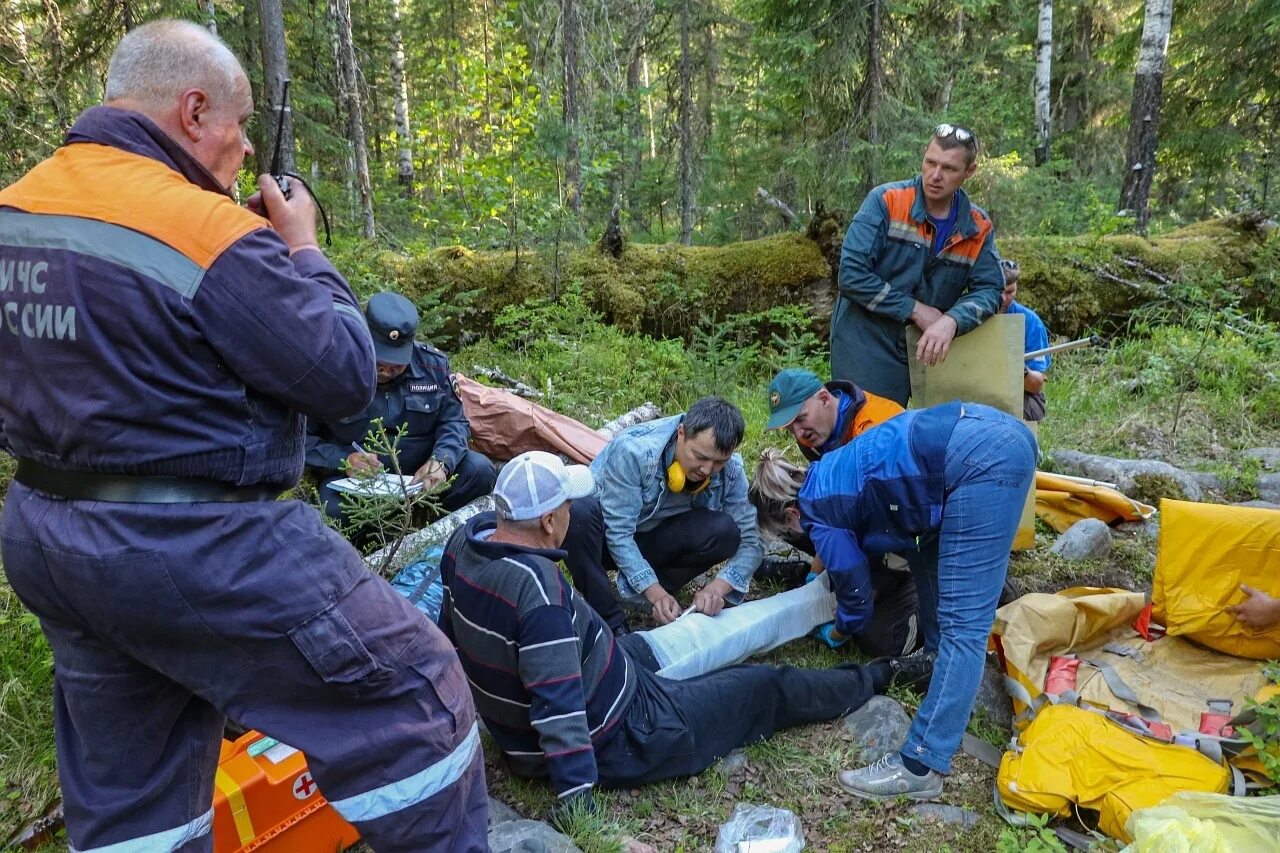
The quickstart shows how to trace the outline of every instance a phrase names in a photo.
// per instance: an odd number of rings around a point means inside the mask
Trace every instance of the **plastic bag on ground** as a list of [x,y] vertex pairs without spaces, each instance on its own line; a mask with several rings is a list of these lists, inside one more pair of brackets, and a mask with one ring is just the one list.
[[1180,792],[1166,799],[1158,806],[1137,810],[1131,815],[1126,828],[1135,840],[1125,849],[1125,853],[1260,853],[1280,849],[1280,796],[1240,797],[1192,792]]
[[798,817],[789,810],[770,806],[738,803],[728,822],[722,825],[717,836],[715,853],[799,853],[805,846],[803,831]]

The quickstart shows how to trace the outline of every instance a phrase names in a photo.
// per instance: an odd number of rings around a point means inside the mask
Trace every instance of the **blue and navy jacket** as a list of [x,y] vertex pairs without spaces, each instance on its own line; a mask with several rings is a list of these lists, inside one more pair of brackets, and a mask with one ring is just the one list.
[[869,557],[916,550],[919,537],[940,529],[944,499],[945,449],[962,409],[959,402],[900,414],[812,463],[798,497],[802,525],[830,575],[837,598],[836,629],[846,635],[859,633],[874,609]]
[[850,224],[842,248],[838,280],[840,297],[834,309],[831,327],[832,378],[852,381],[866,390],[906,405],[910,392],[905,329],[916,300],[939,309],[955,319],[958,335],[969,332],[1000,309],[1003,280],[995,250],[992,220],[960,190],[956,191],[958,221],[938,255],[932,252],[934,226],[929,222],[920,176],[910,180],[881,185],[870,192]]
[[496,526],[494,512],[479,514],[452,536],[440,566],[445,589],[441,625],[456,646],[478,710],[492,736],[517,772],[526,776],[549,775],[553,789],[560,798],[590,791],[599,779],[594,749],[611,739],[628,710],[636,691],[636,667],[600,616],[575,592],[556,565],[565,556],[561,550],[539,550],[490,540]]
[[[306,464],[330,474],[337,474],[352,450],[352,442],[363,445],[373,420],[380,418],[391,438],[403,424],[407,430],[396,447],[401,471],[412,474],[434,456],[451,475],[467,448],[471,433],[461,403],[453,389],[449,361],[442,352],[424,343],[415,343],[409,364],[401,376],[379,387],[373,401],[362,412],[338,421],[309,421],[306,445]],[[389,467],[391,459],[383,455],[382,463]]]
[[290,252],[267,220],[236,204],[201,165],[143,115],[115,108],[98,106],[85,112],[70,130],[65,145],[0,195],[0,443],[17,456],[62,469],[128,474],[204,477],[239,485],[293,485],[303,467],[303,415],[326,419],[344,418],[368,404],[375,385],[375,357],[369,333],[352,290],[318,249]]

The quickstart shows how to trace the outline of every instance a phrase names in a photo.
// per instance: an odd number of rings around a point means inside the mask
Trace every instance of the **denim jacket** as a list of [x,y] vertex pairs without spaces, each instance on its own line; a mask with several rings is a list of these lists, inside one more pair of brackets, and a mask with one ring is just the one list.
[[[634,538],[638,525],[657,511],[662,500],[669,494],[663,456],[664,450],[673,439],[684,415],[659,419],[629,428],[611,440],[591,464],[603,513],[607,547],[619,568],[618,587],[624,595],[637,594],[658,581],[655,571],[641,553]],[[747,499],[748,481],[740,455],[735,453],[720,472],[712,476],[709,486],[693,498],[693,506],[727,513],[735,520],[740,532],[740,548],[717,575],[734,589],[727,599],[736,604],[747,591],[751,578],[762,559],[763,551],[757,529],[756,511]]]

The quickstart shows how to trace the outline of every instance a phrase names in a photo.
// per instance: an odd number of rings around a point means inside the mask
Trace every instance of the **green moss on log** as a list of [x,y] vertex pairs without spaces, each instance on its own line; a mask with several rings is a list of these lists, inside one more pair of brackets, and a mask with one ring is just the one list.
[[555,288],[580,287],[589,305],[621,328],[675,335],[706,317],[761,310],[794,301],[804,287],[829,280],[829,269],[815,243],[800,234],[787,234],[719,247],[627,244],[618,260],[592,246],[563,254],[559,259],[559,282],[555,281],[556,258],[547,252],[475,252],[456,246],[435,250],[404,264],[399,288],[413,300],[435,293],[441,298],[473,289],[481,293],[475,305],[481,322],[506,306],[553,293]]
[[[791,233],[717,247],[627,244],[617,260],[594,245],[572,250],[476,252],[456,245],[408,259],[373,258],[378,272],[367,277],[374,281],[395,280],[406,295],[425,304],[475,292],[466,325],[478,332],[501,308],[572,287],[580,288],[589,305],[619,327],[662,335],[681,335],[705,319],[788,304],[811,305],[817,328],[827,321],[835,288],[830,263],[836,262],[845,222],[839,211],[816,216],[808,234]],[[1023,270],[1019,299],[1040,313],[1054,334],[1074,337],[1093,331],[1108,331],[1122,324],[1133,308],[1170,295],[1183,282],[1225,290],[1247,310],[1258,310],[1271,319],[1280,319],[1280,239],[1258,217],[1238,216],[1195,224],[1150,241],[1134,235],[1001,238],[1001,253],[1018,260]]]

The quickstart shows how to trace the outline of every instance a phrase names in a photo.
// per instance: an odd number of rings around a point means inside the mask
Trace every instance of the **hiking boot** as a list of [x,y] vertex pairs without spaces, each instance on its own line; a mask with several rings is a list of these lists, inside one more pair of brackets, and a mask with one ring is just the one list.
[[922,650],[908,655],[883,657],[872,660],[869,665],[884,663],[892,670],[891,684],[902,686],[909,686],[921,692],[927,691],[936,655]]
[[859,769],[842,771],[838,775],[838,782],[842,789],[858,798],[870,800],[905,798],[921,801],[937,800],[941,797],[943,785],[943,775],[931,769],[925,776],[917,776],[905,767],[898,752],[892,752],[870,765]]

